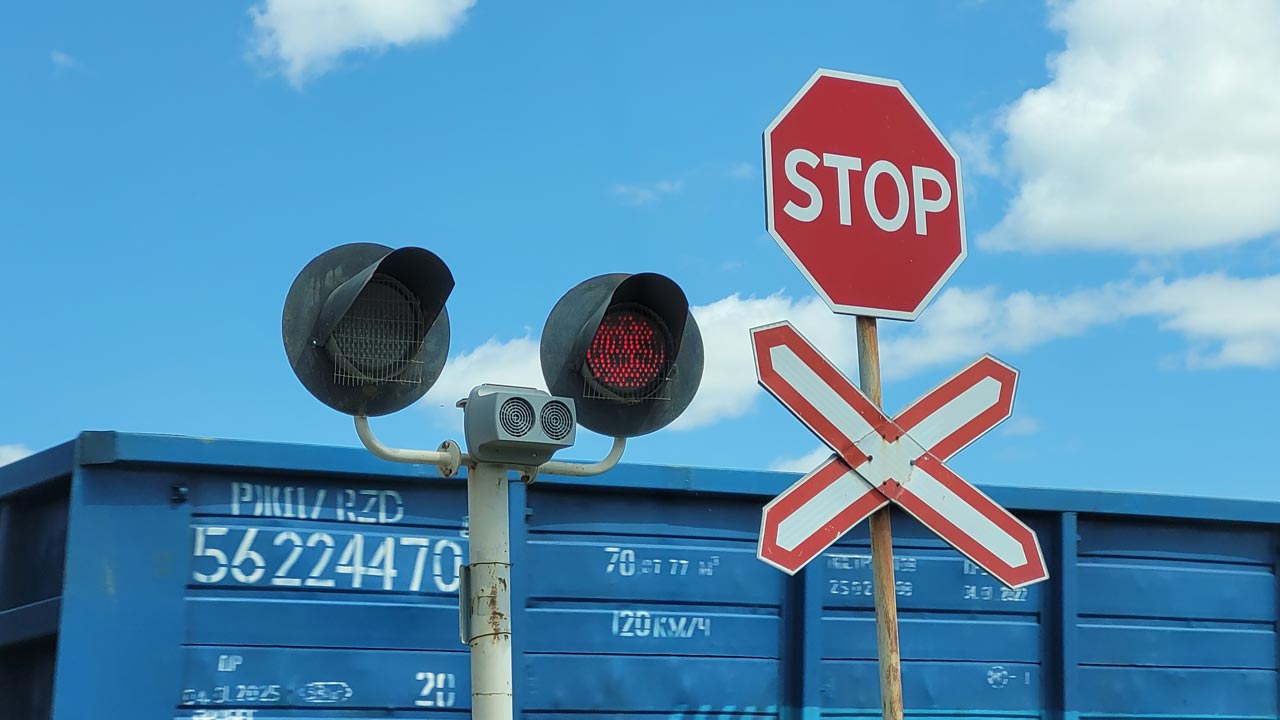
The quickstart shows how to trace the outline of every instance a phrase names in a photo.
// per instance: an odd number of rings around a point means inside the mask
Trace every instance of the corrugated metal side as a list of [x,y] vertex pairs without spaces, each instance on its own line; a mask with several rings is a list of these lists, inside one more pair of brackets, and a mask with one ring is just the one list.
[[59,656],[56,718],[83,718],[110,707],[118,717],[251,718],[262,720],[394,711],[406,717],[464,716],[469,704],[468,658],[457,631],[458,567],[465,558],[465,492],[458,480],[443,484],[369,478],[327,479],[252,473],[195,473],[97,466],[83,468],[82,492],[74,504],[64,628],[66,642]]
[[630,717],[775,716],[784,702],[784,639],[789,631],[784,615],[784,576],[759,562],[754,554],[760,509],[756,501],[682,493],[646,493],[540,487],[530,488],[526,563],[517,569],[516,582],[526,585],[527,606],[518,626],[525,632],[523,669],[528,675],[522,706],[528,718]]
[[[946,545],[908,515],[893,513],[895,572],[905,708],[934,717],[972,716],[973,712],[1007,717],[1042,717],[1050,707],[1053,661],[1046,657],[1046,620],[1053,594],[1042,584],[1011,591]],[[824,716],[835,717],[877,715],[880,707],[878,663],[868,528],[861,525],[810,565],[822,574],[821,699]],[[1052,526],[1040,515],[1024,516],[1039,535],[1047,553],[1052,553]]]
[[[467,550],[464,482],[374,460],[361,451],[106,435],[95,437],[62,500],[50,458],[0,470],[0,502],[10,505],[0,537],[0,597],[13,606],[0,609],[0,693],[12,718],[42,717],[58,635],[54,719],[102,716],[258,720],[382,717],[465,717],[469,660],[457,634],[457,564]],[[542,480],[512,489],[517,706],[527,718],[664,718],[877,716],[878,698],[865,527],[792,579],[754,559],[761,506],[793,476],[626,465],[592,483]],[[1004,489],[991,494],[1034,526],[1052,564],[1049,582],[1010,594],[906,517],[895,517],[906,704],[914,717],[1277,718],[1276,545],[1280,508],[1255,503]]]
[[166,699],[172,697],[179,683],[179,649],[182,633],[182,590],[186,567],[187,514],[170,502],[171,486],[181,475],[123,470],[79,468],[72,486],[67,535],[66,571],[55,681],[53,718],[98,717],[108,712],[127,717],[164,718],[171,712]]
[[42,720],[51,717],[52,710],[54,669],[56,653],[56,640],[53,636],[4,647],[0,652],[0,720]]
[[0,474],[0,720],[41,720],[51,717],[58,627],[63,587],[71,465],[69,445],[6,466]]
[[217,708],[220,704],[261,709],[256,717],[271,717],[288,709],[465,710],[469,705],[468,660],[458,636],[456,595],[467,546],[463,530],[467,503],[461,482],[417,484],[242,475],[200,478],[192,487],[192,586],[187,590],[182,708]]
[[1276,538],[1274,528],[1212,523],[1167,522],[1133,519],[1082,518],[1079,525],[1078,568],[1079,709],[1083,715],[1109,718],[1169,715],[1182,717],[1271,718],[1277,717],[1277,637]]

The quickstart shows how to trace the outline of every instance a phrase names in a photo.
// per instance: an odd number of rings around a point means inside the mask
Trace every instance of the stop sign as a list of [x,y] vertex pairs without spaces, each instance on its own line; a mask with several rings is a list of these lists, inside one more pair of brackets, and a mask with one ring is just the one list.
[[820,69],[771,123],[764,134],[767,229],[835,312],[907,320],[914,320],[967,255],[958,156],[899,82]]

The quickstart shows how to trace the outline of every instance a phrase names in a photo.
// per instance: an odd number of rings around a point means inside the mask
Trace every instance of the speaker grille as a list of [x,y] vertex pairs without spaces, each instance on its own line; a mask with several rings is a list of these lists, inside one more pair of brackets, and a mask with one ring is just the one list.
[[569,408],[564,402],[553,400],[546,403],[541,410],[540,421],[543,432],[553,440],[562,440],[569,434],[573,426],[573,417]]
[[517,437],[525,435],[532,429],[534,421],[534,412],[532,406],[526,399],[519,397],[512,397],[504,401],[498,411],[500,425],[504,431],[513,436]]

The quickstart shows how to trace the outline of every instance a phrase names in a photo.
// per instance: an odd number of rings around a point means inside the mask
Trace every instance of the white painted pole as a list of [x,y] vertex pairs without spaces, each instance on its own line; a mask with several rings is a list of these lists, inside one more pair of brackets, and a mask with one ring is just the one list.
[[[508,466],[496,463],[475,462],[451,440],[442,443],[440,451],[405,450],[386,446],[375,437],[366,417],[358,416],[355,421],[358,436],[372,454],[386,460],[403,463],[436,465],[445,476],[452,476],[462,463],[471,468],[468,475],[469,555],[466,607],[470,609],[467,619],[465,640],[470,648],[472,688],[472,720],[513,720],[513,676],[511,620]],[[596,463],[546,462],[538,468],[520,467],[525,479],[531,481],[539,473],[573,476],[595,476],[610,470],[620,461],[626,445],[625,438],[617,437],[607,457]]]
[[513,720],[510,572],[510,551],[507,466],[493,463],[477,463],[468,475],[469,537],[469,598],[470,616],[468,638],[471,660],[472,720]]

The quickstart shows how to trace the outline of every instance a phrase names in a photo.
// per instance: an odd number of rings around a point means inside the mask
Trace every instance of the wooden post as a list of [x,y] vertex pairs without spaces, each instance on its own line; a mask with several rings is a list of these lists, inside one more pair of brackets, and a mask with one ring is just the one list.
[[[870,517],[870,530],[874,596],[883,720],[903,720],[903,708],[895,583],[890,515],[889,507],[885,506]],[[856,316],[859,376],[861,389],[878,409],[883,406],[880,373],[877,324],[874,317]]]

